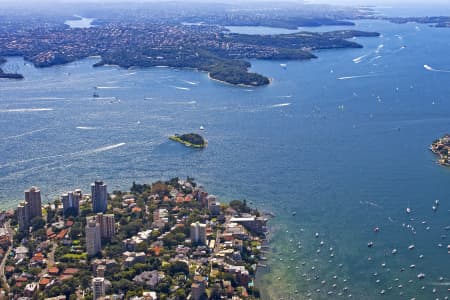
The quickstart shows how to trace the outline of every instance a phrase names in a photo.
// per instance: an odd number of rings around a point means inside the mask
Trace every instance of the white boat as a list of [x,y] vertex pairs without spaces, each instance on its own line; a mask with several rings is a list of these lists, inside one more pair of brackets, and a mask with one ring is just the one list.
[[406,211],[408,214],[411,213],[411,209],[408,207],[407,206]]
[[287,68],[287,64],[283,63],[281,63],[280,66],[281,67],[285,69]]
[[202,126],[200,126],[200,130],[204,130],[204,127]]
[[419,273],[417,276],[418,279],[424,279],[426,275],[423,273]]

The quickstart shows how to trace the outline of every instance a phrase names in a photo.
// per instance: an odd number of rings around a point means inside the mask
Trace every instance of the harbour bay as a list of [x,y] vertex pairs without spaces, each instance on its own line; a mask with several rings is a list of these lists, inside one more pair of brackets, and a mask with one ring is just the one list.
[[[266,74],[274,80],[269,86],[256,88],[238,88],[210,81],[205,73],[165,68],[137,69],[128,70],[111,67],[92,68],[94,58],[56,67],[36,69],[19,58],[9,58],[7,67],[17,66],[25,77],[23,81],[0,81],[0,188],[0,198],[5,208],[15,205],[26,187],[37,184],[51,200],[64,191],[79,187],[87,191],[87,184],[97,177],[105,180],[112,189],[128,189],[132,181],[148,182],[173,176],[192,176],[223,199],[245,198],[260,209],[273,212],[276,216],[271,225],[273,231],[267,271],[261,270],[258,282],[267,298],[308,299],[329,298],[328,292],[358,299],[396,298],[402,291],[407,298],[428,299],[448,296],[449,269],[446,230],[449,218],[448,170],[435,164],[435,158],[427,148],[431,141],[448,131],[449,88],[446,84],[450,75],[425,69],[424,64],[443,70],[450,69],[447,53],[450,31],[412,23],[401,25],[378,21],[360,21],[356,29],[377,31],[383,35],[378,38],[356,38],[365,48],[316,51],[317,59],[304,62],[285,61],[287,68],[280,67],[280,62],[252,61],[252,70]],[[187,149],[167,139],[172,133],[196,131],[203,125],[209,146],[204,150]],[[434,213],[431,208],[435,199],[440,199],[440,208]],[[416,277],[421,271],[428,275],[422,281]],[[374,242],[374,248],[366,247],[369,240]],[[93,92],[99,93],[99,99],[92,98]],[[412,214],[405,213],[406,207],[411,207]],[[415,250],[407,250],[410,244],[415,244]],[[396,256],[390,252],[398,248]]]

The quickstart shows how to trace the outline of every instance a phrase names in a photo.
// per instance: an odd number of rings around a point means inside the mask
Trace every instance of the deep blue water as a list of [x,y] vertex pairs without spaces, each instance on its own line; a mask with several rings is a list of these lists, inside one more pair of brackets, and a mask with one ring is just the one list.
[[[259,208],[277,214],[272,223],[273,234],[267,272],[260,272],[258,281],[268,299],[348,298],[350,293],[354,299],[442,299],[449,295],[450,256],[445,249],[450,242],[444,227],[450,225],[450,170],[439,166],[428,147],[432,140],[450,131],[450,72],[449,44],[450,29],[439,29],[417,24],[396,25],[384,22],[365,21],[358,23],[357,29],[379,31],[382,37],[356,39],[365,46],[359,49],[317,51],[318,59],[304,62],[252,61],[253,70],[274,78],[270,86],[258,88],[238,88],[209,80],[205,73],[164,68],[126,70],[113,67],[92,68],[95,58],[52,68],[36,69],[19,58],[10,58],[6,70],[18,69],[27,78],[22,81],[0,81],[0,199],[4,207],[14,206],[29,186],[38,185],[51,200],[64,191],[80,187],[87,192],[89,183],[98,178],[105,180],[110,189],[128,189],[132,181],[147,182],[163,178],[192,176],[224,201],[244,197]],[[201,151],[186,148],[167,139],[172,134],[199,130],[202,125],[210,145]],[[437,213],[431,209],[435,199],[441,200]],[[420,272],[427,274],[424,280],[416,279]],[[424,64],[441,71],[426,71]],[[406,215],[405,207],[411,207],[413,213]],[[372,248],[366,247],[369,240],[376,245]],[[410,244],[415,244],[415,250],[407,250]],[[393,248],[399,249],[396,255],[390,254]],[[286,70],[279,63],[288,63]],[[101,98],[92,98],[95,91]]]

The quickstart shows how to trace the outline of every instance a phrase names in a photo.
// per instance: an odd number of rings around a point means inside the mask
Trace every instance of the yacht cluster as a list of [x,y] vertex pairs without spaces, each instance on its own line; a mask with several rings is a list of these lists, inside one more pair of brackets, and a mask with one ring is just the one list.
[[[419,208],[407,207],[403,223],[388,217],[390,223],[378,225],[372,228],[372,239],[367,242],[367,247],[361,261],[351,252],[352,259],[348,260],[346,249],[340,249],[339,242],[329,237],[329,233],[318,230],[304,229],[299,224],[297,229],[290,233],[286,230],[288,246],[285,253],[280,260],[286,260],[293,256],[287,264],[288,274],[299,278],[299,284],[294,283],[289,284],[288,279],[282,276],[277,277],[280,281],[285,280],[290,292],[281,299],[299,299],[298,293],[302,293],[304,299],[329,299],[360,298],[364,292],[364,287],[374,298],[397,299],[425,299],[450,300],[450,273],[438,274],[428,263],[427,257],[432,257],[436,250],[440,253],[445,250],[450,256],[450,243],[445,243],[450,225],[438,226],[432,218],[440,211],[440,200],[435,200],[431,206],[432,213],[429,221],[423,220]],[[390,245],[386,242],[389,237],[389,231],[398,226],[404,231],[405,244],[399,239]],[[423,244],[423,240],[432,240],[432,236],[439,236],[440,240],[433,249]],[[449,264],[450,258],[445,261],[441,262]]]

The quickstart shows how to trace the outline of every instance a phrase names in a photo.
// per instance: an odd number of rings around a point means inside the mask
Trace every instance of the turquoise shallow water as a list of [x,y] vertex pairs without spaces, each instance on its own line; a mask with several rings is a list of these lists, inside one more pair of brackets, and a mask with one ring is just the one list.
[[[91,68],[95,58],[46,69],[35,69],[20,58],[10,58],[6,70],[18,69],[27,78],[22,81],[0,81],[0,200],[4,207],[14,206],[21,197],[24,189],[38,184],[50,200],[64,191],[80,187],[87,191],[89,183],[98,178],[104,179],[111,189],[128,189],[132,181],[145,182],[173,176],[192,176],[224,200],[246,198],[259,208],[277,214],[272,223],[273,234],[267,272],[260,272],[258,281],[267,298],[302,299],[348,298],[350,293],[354,299],[442,299],[449,295],[450,257],[447,251],[450,217],[449,169],[438,166],[428,146],[432,140],[449,131],[450,84],[450,58],[448,54],[450,30],[414,24],[397,25],[384,22],[358,22],[358,29],[379,31],[382,37],[356,39],[365,46],[359,49],[317,51],[318,59],[305,62],[252,61],[254,70],[272,77],[274,82],[266,87],[250,89],[233,87],[208,80],[207,75],[200,72],[162,68],[125,70],[114,67]],[[167,139],[170,134],[199,130],[202,125],[210,145],[203,151],[188,149]],[[434,213],[431,208],[435,199],[440,199],[439,209]],[[422,281],[416,277],[421,271],[427,275]],[[406,215],[405,207],[411,207],[413,213]],[[424,64],[440,71],[425,70]],[[369,240],[374,242],[374,248],[366,247]],[[280,68],[279,63],[288,63],[287,69]],[[407,250],[410,244],[415,244],[415,250]],[[390,254],[393,248],[399,249],[396,255]],[[91,97],[96,91],[100,98]]]

